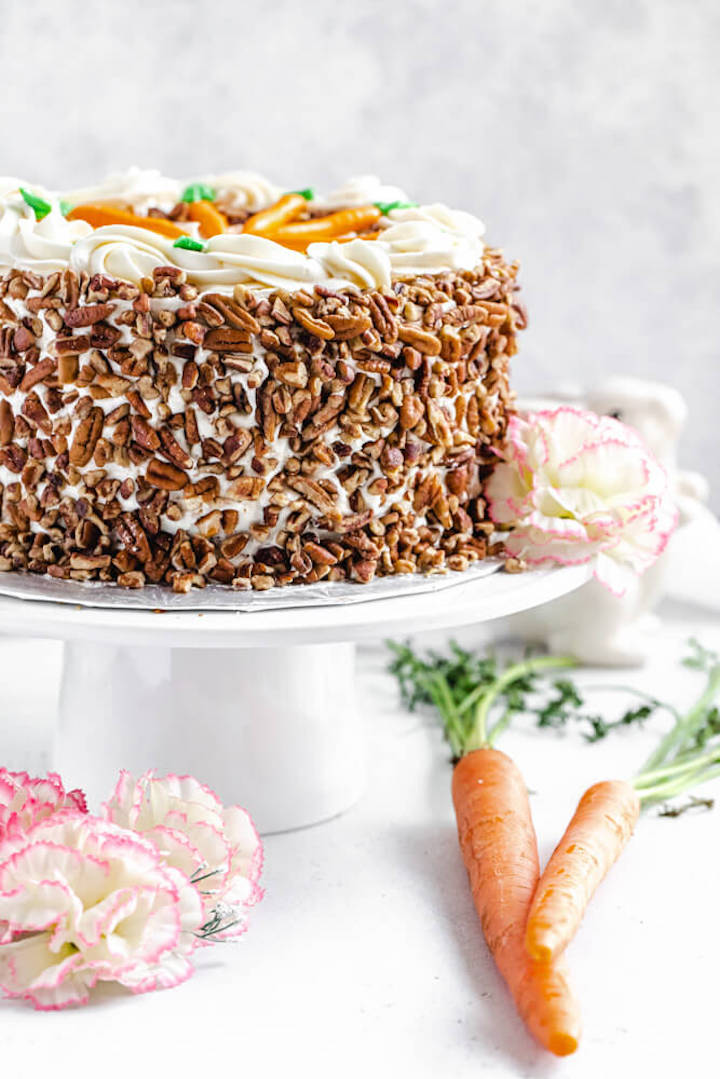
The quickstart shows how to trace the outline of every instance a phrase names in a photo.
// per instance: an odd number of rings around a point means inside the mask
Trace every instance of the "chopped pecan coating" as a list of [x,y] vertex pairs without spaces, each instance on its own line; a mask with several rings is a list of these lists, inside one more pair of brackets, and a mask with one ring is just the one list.
[[0,462],[11,476],[1,492],[0,567],[69,579],[113,581],[131,589],[158,582],[179,592],[213,582],[243,590],[322,580],[365,582],[386,574],[462,569],[486,556],[491,529],[481,491],[502,443],[512,399],[507,366],[526,318],[516,293],[515,268],[490,250],[478,269],[395,282],[389,292],[325,289],[264,293],[240,285],[230,294],[197,291],[176,267],[159,268],[140,288],[104,275],[6,273],[0,280]]

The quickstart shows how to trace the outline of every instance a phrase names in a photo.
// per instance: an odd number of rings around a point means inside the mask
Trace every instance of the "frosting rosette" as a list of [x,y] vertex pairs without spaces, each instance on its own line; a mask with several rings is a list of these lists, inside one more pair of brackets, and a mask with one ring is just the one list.
[[179,870],[167,864],[153,844],[137,834],[100,819],[66,809],[3,844],[0,855],[0,987],[8,997],[28,999],[38,1008],[51,1010],[88,1002],[90,990],[100,981],[116,981],[136,993],[177,985],[192,974],[191,956],[203,924],[203,905],[198,891]]
[[245,931],[248,910],[263,896],[259,883],[263,860],[262,844],[249,814],[239,806],[224,806],[215,793],[192,777],[171,775],[158,778],[150,771],[136,779],[126,771],[121,771],[114,794],[102,807],[102,815],[108,820],[143,834],[159,851],[167,863],[180,871],[197,884],[202,897],[205,924],[213,928],[212,940],[229,939]]
[[81,790],[77,789],[66,792],[60,776],[55,773],[48,773],[46,777],[32,777],[26,772],[14,772],[0,767],[0,848],[4,840],[18,835],[64,808],[71,808],[83,813],[87,811],[85,796]]
[[591,563],[596,578],[616,595],[622,595],[633,578],[651,566],[665,548],[678,516],[670,496],[666,474],[635,431],[612,418],[567,407],[511,417],[503,460],[495,468],[486,486],[490,515],[498,527],[509,532],[504,543],[507,553],[533,566],[553,562],[569,565]]

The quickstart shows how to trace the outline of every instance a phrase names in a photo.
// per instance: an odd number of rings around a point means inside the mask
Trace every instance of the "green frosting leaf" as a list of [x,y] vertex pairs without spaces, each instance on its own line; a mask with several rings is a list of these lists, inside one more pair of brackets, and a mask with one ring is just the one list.
[[189,236],[182,236],[173,242],[173,248],[180,248],[186,250],[197,251],[201,252],[205,250],[205,245]]
[[373,204],[380,210],[383,215],[387,215],[391,211],[396,209],[413,208],[418,206],[419,203],[396,200],[388,203],[378,202]]
[[64,200],[60,200],[59,205],[60,211],[64,217],[73,209],[72,204]]
[[313,188],[309,187],[304,189],[288,192],[288,194],[297,194],[303,197],[305,200],[310,201],[315,198],[315,192]]
[[201,182],[197,182],[188,185],[184,190],[181,196],[181,202],[190,203],[203,200],[210,201],[214,201],[216,194],[215,190],[207,184]]
[[51,212],[52,208],[51,204],[45,200],[20,187],[20,192],[26,204],[33,209],[37,220],[41,220]]

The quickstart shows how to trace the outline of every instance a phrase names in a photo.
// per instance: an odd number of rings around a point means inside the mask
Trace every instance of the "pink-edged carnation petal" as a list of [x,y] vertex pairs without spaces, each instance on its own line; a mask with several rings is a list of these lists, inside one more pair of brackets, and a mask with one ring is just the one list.
[[223,924],[233,922],[233,936],[244,928],[249,908],[263,896],[259,882],[262,866],[262,845],[249,814],[239,806],[225,807],[215,793],[192,776],[169,775],[161,778],[149,771],[136,779],[123,772],[112,796],[100,811],[108,820],[135,829],[156,846],[168,865],[186,874],[195,883],[202,897],[206,924],[216,924],[218,909],[223,911]]
[[152,842],[135,832],[67,808],[33,825],[27,832],[11,837],[0,851],[0,915],[6,926],[0,945],[0,989],[8,996],[28,999],[40,1008],[59,1008],[85,1002],[97,981],[115,981],[135,991],[177,984],[191,973],[190,956],[198,945],[205,914],[201,894],[185,875],[167,864]]
[[555,562],[567,565],[592,564],[595,577],[615,594],[622,595],[635,574],[643,573],[663,551],[677,519],[666,474],[635,431],[612,418],[573,408],[559,408],[510,418],[506,452],[485,486],[490,519],[508,533],[505,543],[507,553],[534,566]]
[[0,849],[6,840],[22,833],[39,821],[46,819],[62,809],[71,808],[83,813],[88,812],[85,797],[81,790],[65,791],[60,776],[55,773],[49,773],[44,777],[32,777],[26,772],[14,772],[0,767]]

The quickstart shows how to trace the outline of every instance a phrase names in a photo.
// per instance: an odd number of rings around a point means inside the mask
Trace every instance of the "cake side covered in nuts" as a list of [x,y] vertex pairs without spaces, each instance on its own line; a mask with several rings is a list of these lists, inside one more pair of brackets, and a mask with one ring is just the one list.
[[481,488],[503,439],[509,405],[508,364],[524,316],[516,298],[515,267],[488,248],[478,268],[395,281],[390,289],[336,289],[320,285],[291,292],[236,286],[233,290],[201,291],[176,267],[159,267],[139,284],[66,270],[45,274],[13,269],[0,278],[0,568],[139,587],[150,581],[182,591],[212,581],[242,589],[345,579],[366,582],[384,574],[460,569],[485,556],[490,527]]
[[211,582],[240,589],[343,580],[367,582],[377,575],[462,569],[485,555],[492,527],[486,516],[482,486],[503,444],[510,398],[507,366],[525,317],[516,297],[515,266],[484,244],[481,220],[441,204],[419,205],[371,176],[356,178],[326,197],[306,188],[289,192],[252,173],[236,173],[183,182],[132,169],[89,188],[59,193],[0,177],[0,568],[139,587],[151,582],[182,591]]

